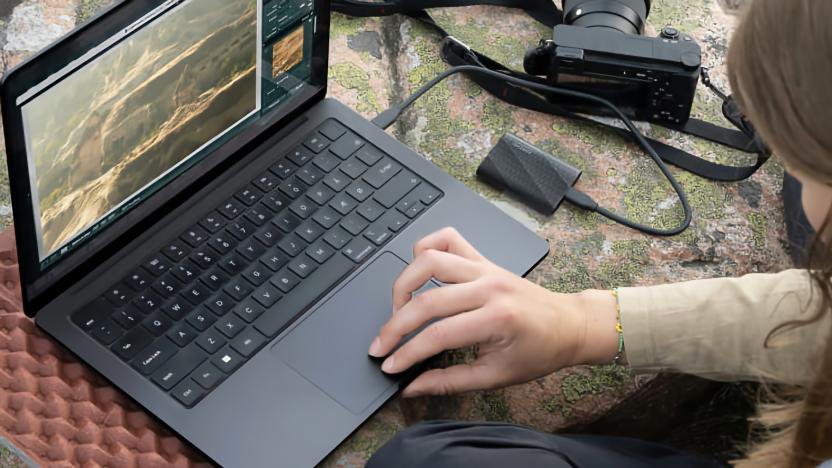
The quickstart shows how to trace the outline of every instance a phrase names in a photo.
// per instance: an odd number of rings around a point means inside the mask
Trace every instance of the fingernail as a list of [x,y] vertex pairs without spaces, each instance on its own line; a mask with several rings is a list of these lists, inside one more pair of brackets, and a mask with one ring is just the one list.
[[375,357],[380,357],[380,353],[381,347],[380,338],[376,337],[371,344],[371,345],[368,351],[368,354]]
[[393,369],[394,369],[395,357],[391,355],[391,356],[386,359],[383,363],[382,366],[382,370],[387,373],[392,373]]

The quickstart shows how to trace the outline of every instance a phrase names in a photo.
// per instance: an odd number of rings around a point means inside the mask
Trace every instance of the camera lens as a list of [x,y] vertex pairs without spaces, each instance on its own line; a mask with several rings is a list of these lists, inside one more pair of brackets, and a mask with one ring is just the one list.
[[643,32],[646,19],[649,13],[650,0],[563,0],[564,24],[582,27],[595,28],[608,28],[627,34],[639,35]]

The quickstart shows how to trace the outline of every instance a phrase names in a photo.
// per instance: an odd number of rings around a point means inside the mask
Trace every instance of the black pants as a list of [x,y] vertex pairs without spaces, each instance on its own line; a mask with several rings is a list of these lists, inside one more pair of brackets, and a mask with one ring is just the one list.
[[367,468],[404,468],[419,467],[442,468],[494,468],[498,467],[549,468],[573,467],[634,468],[658,467],[689,468],[712,468],[724,466],[718,462],[683,453],[665,445],[622,437],[590,436],[565,436],[543,433],[519,426],[501,423],[471,423],[451,421],[431,421],[417,424],[400,432],[367,462]]

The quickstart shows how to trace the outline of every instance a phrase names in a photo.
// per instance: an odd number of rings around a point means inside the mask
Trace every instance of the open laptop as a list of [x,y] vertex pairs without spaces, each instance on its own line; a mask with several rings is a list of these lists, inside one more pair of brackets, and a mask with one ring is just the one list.
[[400,380],[383,374],[365,351],[391,312],[391,284],[410,259],[413,242],[440,228],[453,225],[492,261],[523,275],[548,253],[547,242],[337,101],[325,99],[330,9],[327,0],[135,0],[119,3],[7,74],[2,85],[2,106],[25,311],[40,327],[214,461],[225,466],[310,466],[320,461],[399,389]]

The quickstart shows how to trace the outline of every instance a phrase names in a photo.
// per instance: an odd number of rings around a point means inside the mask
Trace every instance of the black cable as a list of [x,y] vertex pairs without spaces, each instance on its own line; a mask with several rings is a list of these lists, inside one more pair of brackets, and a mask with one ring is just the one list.
[[477,73],[501,80],[516,86],[540,92],[564,96],[592,101],[611,110],[625,126],[638,144],[654,161],[673,188],[681,202],[684,213],[684,220],[676,227],[669,229],[659,229],[633,222],[599,206],[590,196],[572,187],[565,198],[577,206],[597,213],[613,221],[648,234],[659,236],[673,236],[679,234],[689,227],[692,220],[692,211],[683,189],[664,162],[628,117],[621,112],[615,105],[606,99],[583,92],[560,88],[533,81],[526,80],[485,68],[469,65],[450,67],[429,81],[400,104],[384,111],[373,119],[372,123],[383,129],[388,128],[404,111],[429,90],[448,77],[458,73]]

